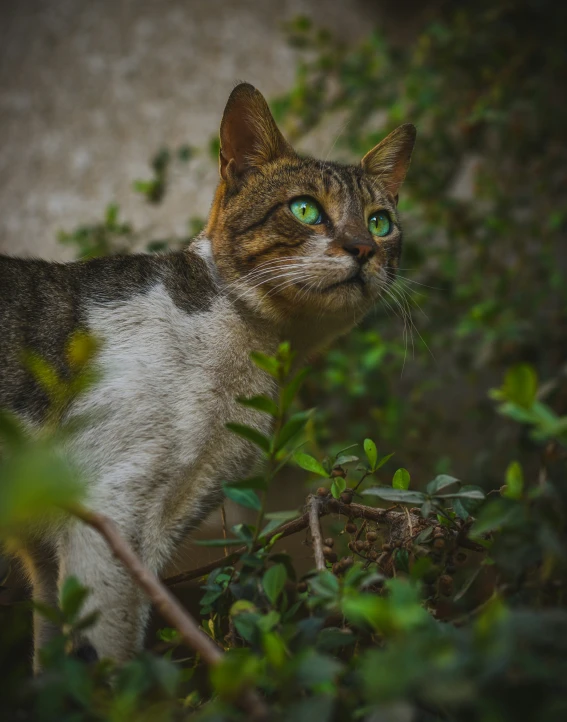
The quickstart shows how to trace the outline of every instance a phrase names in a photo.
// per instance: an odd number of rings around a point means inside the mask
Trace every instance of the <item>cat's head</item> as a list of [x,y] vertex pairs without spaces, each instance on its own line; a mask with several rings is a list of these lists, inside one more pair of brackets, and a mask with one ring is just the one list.
[[402,235],[396,207],[399,188],[405,177],[415,139],[415,127],[410,124],[402,125],[366,154],[358,165],[342,165],[298,155],[281,134],[262,95],[251,85],[244,82],[235,88],[228,101],[220,127],[220,181],[205,233],[211,241],[216,264],[234,296],[266,315],[281,318],[298,312],[303,314],[362,315],[376,302],[386,285],[393,280],[400,256]]

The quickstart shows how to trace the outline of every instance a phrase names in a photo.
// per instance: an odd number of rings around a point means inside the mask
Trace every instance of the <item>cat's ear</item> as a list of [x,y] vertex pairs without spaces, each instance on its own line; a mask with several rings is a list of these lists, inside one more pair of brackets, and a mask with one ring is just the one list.
[[293,150],[279,130],[261,93],[248,83],[240,83],[232,92],[228,100],[223,116],[220,128],[220,176],[225,180],[241,176],[248,171],[280,156],[293,154]]
[[416,127],[412,124],[408,123],[398,127],[365,155],[361,162],[363,170],[368,174],[378,176],[385,186],[387,191],[393,198],[397,199],[398,191],[405,178],[409,166],[416,135]]

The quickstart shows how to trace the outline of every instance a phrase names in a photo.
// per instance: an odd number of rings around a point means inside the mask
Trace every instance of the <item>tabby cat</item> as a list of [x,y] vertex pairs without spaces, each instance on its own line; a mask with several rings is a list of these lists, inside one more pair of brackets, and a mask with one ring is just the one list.
[[[14,411],[31,429],[41,425],[49,410],[49,399],[21,360],[24,349],[39,354],[65,377],[67,340],[80,328],[101,339],[96,361],[100,381],[65,410],[66,421],[80,415],[91,420],[73,435],[67,451],[88,482],[88,506],[111,516],[144,562],[159,574],[181,541],[221,500],[221,482],[246,475],[256,460],[253,446],[224,428],[228,420],[269,432],[267,415],[235,403],[235,397],[275,393],[273,380],[249,361],[252,349],[273,354],[282,340],[289,340],[302,359],[347,331],[367,313],[396,275],[402,236],[396,208],[399,188],[405,177],[415,139],[415,127],[403,124],[369,152],[358,165],[341,165],[298,155],[280,133],[260,92],[243,82],[231,93],[220,126],[220,180],[205,231],[185,250],[157,255],[133,255],[67,263],[0,257],[0,406]],[[149,611],[146,599],[111,555],[104,541],[88,527],[70,522],[62,528],[30,539],[22,553],[36,600],[56,606],[59,581],[72,574],[91,590],[87,606],[102,612],[81,653],[126,660],[142,646]],[[53,631],[39,617],[34,623],[36,653]]]

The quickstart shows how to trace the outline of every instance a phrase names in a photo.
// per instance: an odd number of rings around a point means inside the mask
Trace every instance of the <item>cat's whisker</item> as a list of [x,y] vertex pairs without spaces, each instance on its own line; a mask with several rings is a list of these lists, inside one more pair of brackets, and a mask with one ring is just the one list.
[[246,293],[253,291],[266,283],[282,278],[287,279],[299,277],[303,276],[305,274],[310,272],[307,268],[302,270],[295,270],[290,273],[283,273],[275,275],[271,275],[252,286],[247,286],[241,293],[238,298],[243,298]]
[[402,300],[406,305],[406,311],[408,315],[408,318],[412,326],[419,338],[422,342],[434,360],[437,361],[436,357],[431,350],[429,346],[419,331],[412,317],[410,307],[406,297],[402,288],[392,286],[389,290],[392,292],[396,292],[400,294]]

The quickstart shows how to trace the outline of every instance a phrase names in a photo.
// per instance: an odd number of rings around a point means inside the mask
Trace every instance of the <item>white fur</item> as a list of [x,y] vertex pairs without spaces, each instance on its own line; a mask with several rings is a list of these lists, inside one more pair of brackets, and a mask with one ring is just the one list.
[[[220,499],[221,483],[249,473],[257,457],[252,445],[224,428],[228,420],[250,425],[268,434],[269,416],[237,404],[235,397],[274,393],[274,381],[250,361],[251,350],[276,351],[277,339],[265,328],[257,330],[237,314],[230,301],[219,294],[210,309],[190,315],[178,309],[161,283],[125,302],[92,306],[88,317],[90,330],[103,342],[98,359],[101,381],[74,406],[72,415],[88,418],[88,424],[74,437],[68,449],[88,480],[88,507],[111,516],[125,537],[153,570],[159,572],[170,558],[178,542]],[[99,622],[86,634],[100,655],[125,660],[142,645],[148,610],[146,601],[94,531],[76,523],[66,528],[57,541],[61,578],[74,573],[91,591],[87,608],[101,611]]]

